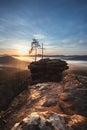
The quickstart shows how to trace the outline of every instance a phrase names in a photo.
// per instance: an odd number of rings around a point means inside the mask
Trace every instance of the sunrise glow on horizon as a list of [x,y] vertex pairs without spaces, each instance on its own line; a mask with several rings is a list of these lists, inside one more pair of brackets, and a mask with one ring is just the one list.
[[[29,50],[31,46],[32,39],[35,38],[39,40],[40,44],[44,43],[44,48],[45,48],[44,52],[45,54],[54,55],[58,54],[59,55],[87,55],[87,1],[85,0],[52,0],[54,1],[46,0],[13,0],[15,1],[9,0],[4,0],[0,1],[0,55],[2,54],[17,55],[27,55],[29,54]],[[41,52],[39,49],[38,51],[39,55]]]

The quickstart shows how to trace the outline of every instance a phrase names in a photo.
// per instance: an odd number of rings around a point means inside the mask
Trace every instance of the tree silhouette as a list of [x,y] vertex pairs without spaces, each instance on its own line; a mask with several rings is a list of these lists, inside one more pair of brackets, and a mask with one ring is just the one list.
[[31,48],[29,52],[30,55],[34,49],[35,51],[35,63],[37,59],[37,50],[40,46],[40,45],[37,39],[33,39],[32,43],[31,44]]

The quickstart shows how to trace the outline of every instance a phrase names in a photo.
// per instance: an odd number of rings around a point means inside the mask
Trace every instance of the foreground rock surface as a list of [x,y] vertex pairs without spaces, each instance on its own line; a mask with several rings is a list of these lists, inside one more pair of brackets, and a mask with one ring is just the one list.
[[33,113],[32,113],[27,117],[23,119],[20,123],[16,123],[14,127],[13,126],[12,130],[67,130],[66,127],[64,117],[61,116],[56,113],[41,112],[35,112]]
[[36,62],[32,62],[29,66],[29,68],[31,72],[32,79],[34,82],[38,82],[51,81],[56,81],[57,82],[61,80],[62,78],[62,72],[67,69],[69,68],[66,62],[58,59],[42,59]]
[[16,123],[11,130],[86,130],[87,126],[87,118],[83,117],[84,116],[77,115],[75,114],[71,116],[62,114],[58,114],[53,112],[44,111],[46,112],[34,112],[29,115],[20,122]]
[[[61,129],[70,130],[87,130],[87,119],[86,115],[87,107],[86,108],[87,101],[86,97],[87,97],[85,91],[87,87],[87,77],[79,76],[71,74],[72,75],[66,75],[61,82],[47,82],[35,84],[29,86],[27,92],[25,92],[25,96],[27,93],[28,97],[21,105],[19,100],[19,104],[13,108],[12,106],[5,115],[6,124],[5,124],[3,129],[1,130],[12,130],[10,129],[17,130],[39,130],[44,128],[44,130],[60,130],[61,127]],[[53,125],[54,123],[52,122],[57,122],[57,127]],[[41,127],[41,122],[43,122],[42,124],[44,124],[44,127]],[[21,98],[22,100],[22,96],[21,94]],[[9,110],[13,109],[12,110],[12,111]],[[54,116],[55,118],[55,119],[53,118]],[[55,120],[50,120],[53,119]],[[84,93],[83,91],[84,89]],[[63,119],[63,123],[62,121]]]

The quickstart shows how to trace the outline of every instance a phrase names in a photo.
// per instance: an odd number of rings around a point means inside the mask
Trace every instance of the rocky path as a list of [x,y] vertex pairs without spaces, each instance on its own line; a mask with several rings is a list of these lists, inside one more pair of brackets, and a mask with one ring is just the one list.
[[49,82],[47,83],[37,83],[39,84],[29,86],[28,90],[27,90],[26,94],[28,94],[27,100],[26,103],[24,103],[20,108],[20,106],[13,110],[12,110],[13,112],[9,114],[7,114],[7,117],[10,116],[8,117],[10,118],[6,118],[7,123],[6,128],[6,130],[11,128],[12,127],[14,123],[21,121],[21,119],[25,118],[27,115],[33,112],[37,112],[40,111],[38,112],[48,111],[52,112],[52,111],[60,113],[62,113],[59,107],[58,106],[58,97],[61,93],[63,90],[63,86],[62,82],[60,83],[53,82]]
[[28,106],[29,102],[33,102],[34,102],[33,105],[34,109],[38,111],[39,110],[44,110],[42,109],[48,110],[48,109],[52,110],[52,107],[56,106],[58,101],[58,97],[63,90],[63,85],[62,84],[49,82],[50,83],[43,83],[39,84],[41,83],[31,86],[30,91],[30,96],[31,94],[30,99],[28,103],[27,104]]

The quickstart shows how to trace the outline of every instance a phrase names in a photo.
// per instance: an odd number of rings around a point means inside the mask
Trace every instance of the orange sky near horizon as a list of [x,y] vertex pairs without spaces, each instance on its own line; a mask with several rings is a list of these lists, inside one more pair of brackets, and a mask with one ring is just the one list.
[[[26,55],[29,55],[29,50],[28,49],[27,50],[22,48],[19,49],[17,48],[17,49],[0,49],[0,55],[5,55],[6,54],[6,55],[17,55],[17,56],[26,56]],[[44,53],[43,53],[44,55],[72,55],[65,50],[63,50],[63,52],[61,50],[58,51],[58,50],[56,50],[55,53],[54,50],[44,49],[44,51],[43,51]],[[42,54],[41,49],[39,49],[37,50],[37,54]],[[33,52],[30,55],[34,55],[35,53],[34,49]],[[78,55],[78,52],[77,53],[75,53],[75,55]],[[85,55],[85,53],[83,55]],[[57,48],[56,48],[57,49]],[[65,54],[64,54],[65,53]]]
[[[0,55],[5,55],[3,54],[12,55],[20,55],[18,56],[23,55],[22,53],[15,49],[1,49],[0,51]],[[26,54],[28,54],[27,52]]]

